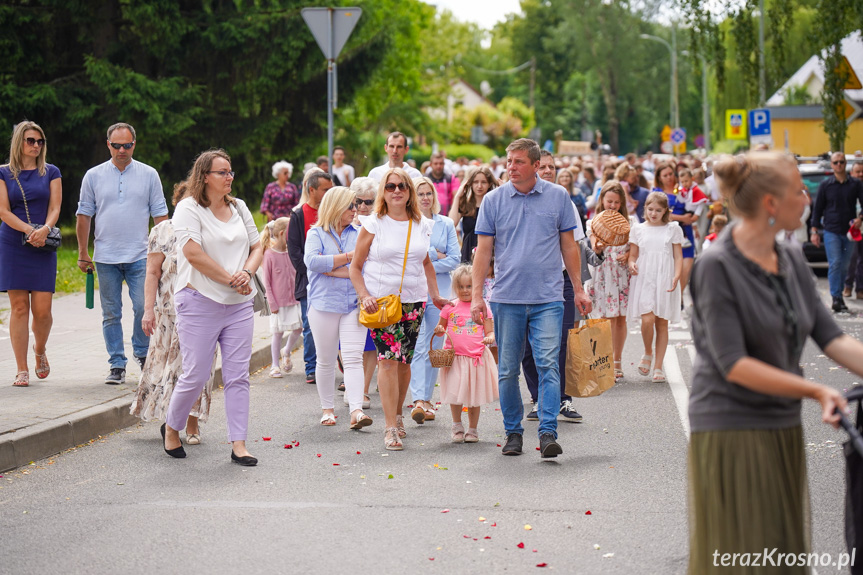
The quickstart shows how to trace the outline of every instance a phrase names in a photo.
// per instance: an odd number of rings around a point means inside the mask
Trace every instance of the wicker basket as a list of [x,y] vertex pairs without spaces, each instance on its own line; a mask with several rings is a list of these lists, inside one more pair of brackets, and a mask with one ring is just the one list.
[[604,210],[595,216],[591,221],[591,233],[608,246],[618,246],[625,245],[629,240],[630,225],[628,220],[624,216],[618,212],[613,210]]
[[[433,349],[432,346],[434,341],[434,337],[439,337],[435,333],[430,341],[429,359],[431,366],[434,368],[443,368],[452,366],[455,354],[453,348],[447,349]],[[445,332],[445,336],[450,339],[450,343],[452,346],[452,340],[448,333]]]

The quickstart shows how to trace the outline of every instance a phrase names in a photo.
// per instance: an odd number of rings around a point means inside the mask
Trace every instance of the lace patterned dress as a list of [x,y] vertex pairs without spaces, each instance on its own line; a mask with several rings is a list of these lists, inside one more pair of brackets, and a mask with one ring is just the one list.
[[[621,246],[609,246],[604,249],[605,257],[601,265],[596,267],[590,266],[591,278],[588,294],[591,299],[593,307],[591,317],[600,318],[613,318],[627,315],[631,279],[627,263],[619,264],[616,258],[629,251],[629,244]],[[590,237],[590,221],[588,223],[586,236]]]
[[[175,279],[177,274],[176,241],[171,221],[167,220],[156,225],[150,232],[148,246],[148,253],[160,253],[165,256],[157,289],[155,308],[155,330],[150,340],[147,358],[135,398],[129,412],[145,421],[156,420],[164,420],[174,386],[182,371],[182,362],[176,325],[176,313],[173,296]],[[209,413],[215,363],[215,356],[210,377],[199,398],[189,414],[206,421]]]

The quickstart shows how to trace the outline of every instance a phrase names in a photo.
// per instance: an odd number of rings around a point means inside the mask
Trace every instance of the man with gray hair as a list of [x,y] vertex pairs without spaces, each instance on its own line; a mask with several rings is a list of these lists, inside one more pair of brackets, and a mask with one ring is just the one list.
[[[134,318],[132,338],[132,346],[135,359],[143,371],[150,339],[144,332],[141,324],[144,311],[144,284],[145,280],[149,221],[152,215],[155,225],[167,219],[168,212],[159,175],[155,169],[132,158],[137,143],[134,127],[125,123],[117,123],[107,129],[107,147],[112,159],[87,171],[82,182],[77,212],[76,234],[78,243],[78,267],[85,273],[95,268],[99,278],[99,289],[102,312],[103,335],[109,356],[109,372],[105,380],[106,384],[116,385],[124,383],[127,359],[124,348],[122,321],[122,283],[126,282],[133,307]],[[88,246],[91,222],[96,215],[94,252],[91,260]]]

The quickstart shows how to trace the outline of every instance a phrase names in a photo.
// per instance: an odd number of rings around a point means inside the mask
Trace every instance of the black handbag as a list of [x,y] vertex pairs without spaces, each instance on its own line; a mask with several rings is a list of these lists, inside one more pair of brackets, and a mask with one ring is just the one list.
[[[35,250],[47,252],[56,252],[60,246],[61,242],[61,230],[57,227],[51,227],[45,241],[44,245],[39,247],[33,245],[28,242],[29,234],[22,233],[22,245],[28,246]],[[21,192],[24,203],[28,224],[34,228],[34,231],[44,227],[40,224],[33,224],[30,218],[29,210],[24,189],[17,177],[13,172],[13,176]]]

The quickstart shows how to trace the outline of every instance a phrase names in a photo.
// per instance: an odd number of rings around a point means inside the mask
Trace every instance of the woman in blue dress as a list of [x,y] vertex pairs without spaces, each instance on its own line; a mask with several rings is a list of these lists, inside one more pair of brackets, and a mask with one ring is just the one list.
[[[669,162],[662,162],[657,167],[655,174],[655,180],[656,186],[653,191],[659,191],[667,194],[671,216],[671,220],[678,222],[684,232],[684,240],[682,248],[683,264],[683,277],[688,278],[691,271],[695,256],[695,249],[693,225],[699,217],[686,209],[686,205],[677,192],[678,182],[675,165]],[[681,295],[686,283],[681,282]]]
[[[57,253],[35,249],[44,245],[50,228],[55,226],[59,217],[62,196],[61,173],[55,166],[46,163],[46,140],[44,130],[34,122],[24,121],[15,126],[11,141],[8,164],[0,166],[0,264],[0,291],[8,292],[11,310],[10,321],[10,336],[18,370],[13,385],[26,388],[29,384],[28,352],[29,334],[28,324],[31,314],[36,364],[35,374],[41,379],[47,377],[50,371],[45,348],[53,321],[51,309],[57,270]],[[21,243],[25,235],[27,244]]]

